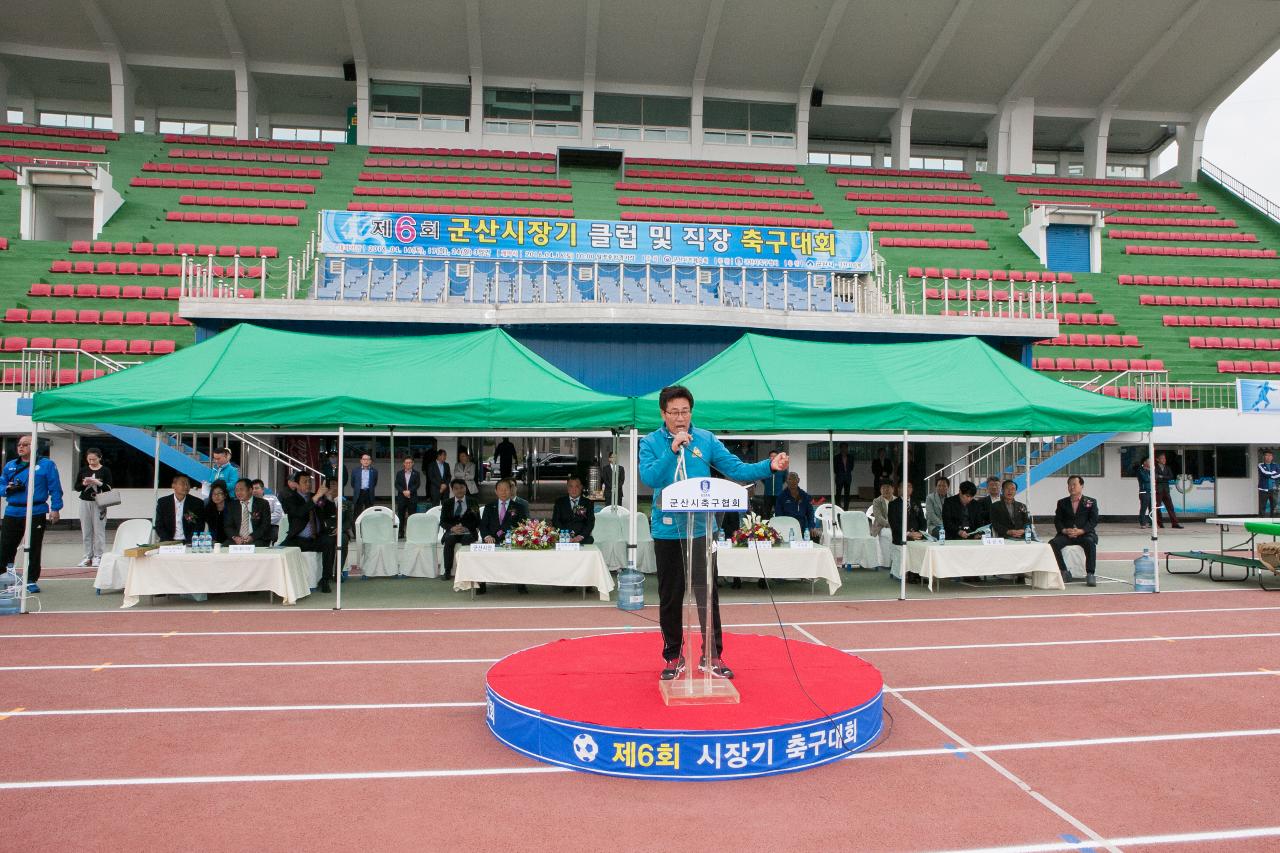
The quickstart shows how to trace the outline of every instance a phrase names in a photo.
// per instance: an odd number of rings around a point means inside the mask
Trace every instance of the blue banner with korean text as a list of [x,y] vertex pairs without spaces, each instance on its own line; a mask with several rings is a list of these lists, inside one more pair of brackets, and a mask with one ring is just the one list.
[[472,215],[322,211],[320,254],[332,256],[368,256],[455,259],[484,259],[539,262],[614,263],[803,270],[857,273],[873,270],[871,233],[765,225],[753,226]]

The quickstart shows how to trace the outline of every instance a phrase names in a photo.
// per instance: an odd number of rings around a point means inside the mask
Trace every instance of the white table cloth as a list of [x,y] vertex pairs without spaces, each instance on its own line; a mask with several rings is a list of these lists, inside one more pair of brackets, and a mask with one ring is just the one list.
[[825,580],[828,584],[830,594],[834,595],[843,583],[837,565],[830,549],[816,544],[813,548],[801,549],[782,547],[755,550],[748,548],[725,547],[716,549],[716,569],[719,577],[731,577],[760,579],[762,565],[767,578],[785,580],[796,579]]
[[908,544],[908,560],[910,569],[928,580],[931,590],[934,578],[945,578],[998,575],[1031,574],[1033,589],[1064,589],[1065,585],[1051,549],[1047,543],[1008,543],[1001,545],[984,545],[980,542],[949,541],[944,545],[922,541],[913,541]]
[[122,608],[136,606],[141,596],[166,594],[188,594],[263,591],[269,590],[282,598],[284,604],[290,605],[310,593],[309,578],[310,566],[298,547],[272,549],[258,549],[254,554],[233,555],[226,553],[163,555],[153,552],[149,555],[127,559]]
[[577,551],[534,551],[514,549],[500,549],[490,552],[474,552],[462,546],[455,553],[454,591],[472,590],[480,582],[511,584],[525,584],[574,587],[596,587],[602,601],[609,601],[614,583],[600,551],[590,544]]

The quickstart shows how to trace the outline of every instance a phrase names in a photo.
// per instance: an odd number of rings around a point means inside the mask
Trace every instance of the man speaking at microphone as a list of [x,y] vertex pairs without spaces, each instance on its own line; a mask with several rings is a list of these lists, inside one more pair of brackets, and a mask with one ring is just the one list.
[[712,659],[712,675],[732,679],[733,671],[723,662],[722,628],[714,579],[709,579],[706,560],[709,513],[664,513],[661,509],[661,490],[680,479],[709,477],[712,468],[734,481],[749,482],[765,477],[771,471],[785,471],[790,464],[786,452],[753,464],[744,462],[728,450],[710,431],[692,427],[693,395],[684,386],[671,386],[661,390],[659,400],[664,426],[645,436],[638,445],[639,471],[642,481],[654,490],[651,529],[654,541],[659,585],[660,624],[664,642],[662,680],[674,680],[685,670],[686,662],[681,656],[683,632],[681,613],[685,590],[686,569],[684,544],[688,522],[693,522],[692,577],[700,624],[703,620],[709,586],[715,647]]

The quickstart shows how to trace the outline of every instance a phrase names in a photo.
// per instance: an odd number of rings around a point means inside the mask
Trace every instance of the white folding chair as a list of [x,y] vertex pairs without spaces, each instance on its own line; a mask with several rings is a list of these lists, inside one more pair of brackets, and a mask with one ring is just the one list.
[[846,566],[857,566],[874,569],[880,565],[880,553],[879,544],[876,537],[871,536],[869,522],[865,513],[856,511],[845,511],[838,515],[838,523],[843,542],[843,561]]
[[386,507],[374,506],[361,513],[356,522],[356,543],[362,576],[366,578],[395,576],[398,572],[397,520],[393,512]]
[[125,584],[125,561],[124,550],[151,543],[153,526],[152,521],[148,519],[130,519],[121,523],[116,531],[111,550],[102,556],[95,578],[94,585],[97,595],[103,590],[123,589]]
[[406,539],[399,560],[399,573],[406,576],[435,578],[439,576],[440,540],[439,509],[434,513],[418,513],[409,516],[406,523]]

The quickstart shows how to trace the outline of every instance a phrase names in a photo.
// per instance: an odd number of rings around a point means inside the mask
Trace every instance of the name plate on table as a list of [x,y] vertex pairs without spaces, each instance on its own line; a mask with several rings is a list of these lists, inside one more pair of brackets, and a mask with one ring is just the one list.
[[555,546],[555,551],[580,551],[582,543],[578,542],[557,542]]
[[984,536],[982,539],[982,545],[998,545],[1003,546],[1006,542],[1005,538]]
[[256,545],[250,544],[231,544],[228,548],[228,553],[232,555],[241,555],[254,554]]
[[770,549],[773,547],[773,543],[769,541],[765,541],[749,540],[747,543],[747,548],[756,550],[765,549]]
[[796,540],[798,541],[791,542],[789,546],[792,549],[800,549],[802,550],[814,548],[814,543],[809,540]]
[[483,553],[496,551],[496,545],[493,543],[474,543],[470,545],[470,552],[479,552]]
[[162,555],[177,555],[187,553],[187,547],[183,544],[178,544],[174,545],[162,545],[150,553]]

